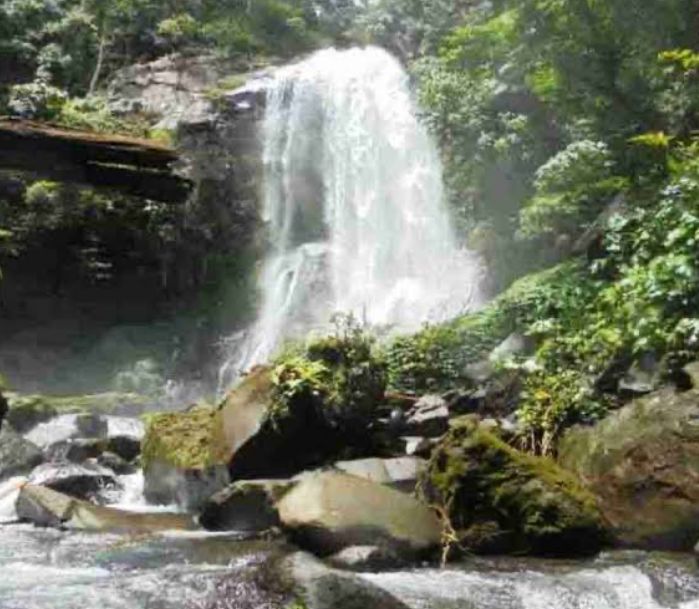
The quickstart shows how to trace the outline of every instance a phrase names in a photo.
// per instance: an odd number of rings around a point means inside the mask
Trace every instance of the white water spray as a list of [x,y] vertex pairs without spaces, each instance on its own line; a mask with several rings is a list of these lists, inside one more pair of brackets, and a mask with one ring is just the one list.
[[335,312],[350,313],[370,325],[408,331],[425,322],[446,319],[479,304],[480,266],[473,255],[457,247],[443,200],[442,172],[437,147],[419,120],[405,71],[386,51],[376,48],[344,50],[323,50],[300,63],[278,70],[268,91],[266,115],[263,126],[265,178],[264,183],[264,218],[269,227],[270,247],[259,281],[262,303],[258,320],[229,357],[220,374],[224,386],[249,366],[266,361],[284,339],[300,336],[313,329],[326,327]]

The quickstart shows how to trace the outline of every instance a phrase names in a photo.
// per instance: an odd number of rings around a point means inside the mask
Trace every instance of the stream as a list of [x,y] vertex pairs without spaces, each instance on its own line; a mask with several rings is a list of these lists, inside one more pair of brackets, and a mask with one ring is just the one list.
[[[0,527],[0,608],[5,609],[152,609],[199,608],[259,609],[276,608],[252,577],[258,567],[272,556],[289,551],[278,543],[242,540],[235,535],[173,533],[143,539],[113,535],[64,532],[17,524]],[[589,562],[561,562],[509,559],[478,559],[440,571],[432,568],[361,575],[393,594],[413,609],[699,609],[699,573],[691,557],[654,555],[639,553],[610,553]]]

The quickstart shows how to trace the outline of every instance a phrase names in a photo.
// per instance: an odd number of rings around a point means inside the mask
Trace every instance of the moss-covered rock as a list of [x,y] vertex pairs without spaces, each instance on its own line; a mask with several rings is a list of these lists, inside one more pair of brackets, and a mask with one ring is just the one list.
[[155,414],[148,418],[146,433],[142,446],[142,462],[145,480],[144,491],[146,497],[150,502],[164,504],[175,503],[189,509],[196,509],[212,494],[224,487],[228,482],[228,451],[221,439],[219,411],[211,407],[199,406],[187,412]]
[[559,443],[559,462],[582,478],[599,497],[602,511],[611,525],[619,543],[626,546],[670,550],[691,550],[699,536],[699,389],[678,393],[667,389],[633,401],[594,426],[572,428]]
[[72,396],[27,395],[13,393],[7,394],[9,409],[7,420],[17,431],[22,432],[28,431],[33,427],[58,415],[64,414],[87,413],[114,414],[129,414],[141,412],[148,407],[150,401],[147,397],[136,394],[112,392],[92,395]]
[[581,485],[573,475],[563,470],[552,461],[517,451],[470,417],[455,422],[452,429],[432,455],[423,487],[427,499],[441,507],[455,534],[452,541],[465,550],[480,552],[511,552],[556,555],[586,554],[597,551],[605,540],[603,521],[594,496]]

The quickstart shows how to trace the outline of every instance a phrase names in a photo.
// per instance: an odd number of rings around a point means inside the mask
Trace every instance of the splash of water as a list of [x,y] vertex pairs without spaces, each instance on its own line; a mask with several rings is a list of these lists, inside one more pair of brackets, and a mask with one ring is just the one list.
[[269,227],[270,249],[258,280],[262,299],[258,319],[243,341],[232,350],[221,372],[224,386],[249,366],[266,361],[283,340],[326,327],[335,312],[350,313],[369,325],[400,330],[414,329],[424,322],[450,318],[478,304],[481,269],[476,257],[458,247],[444,206],[442,172],[437,147],[421,122],[409,86],[409,78],[399,62],[381,48],[321,51],[302,62],[279,70],[268,89],[266,114],[262,131],[264,143],[264,219]]

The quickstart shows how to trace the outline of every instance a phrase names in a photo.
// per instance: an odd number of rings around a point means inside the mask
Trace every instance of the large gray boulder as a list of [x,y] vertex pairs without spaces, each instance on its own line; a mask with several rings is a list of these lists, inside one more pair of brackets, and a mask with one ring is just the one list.
[[312,556],[304,553],[298,552],[287,557],[280,562],[279,569],[281,580],[297,599],[301,601],[300,605],[310,609],[408,609],[406,605],[387,592],[379,588],[370,582],[356,575],[330,568]]
[[12,477],[27,474],[43,462],[44,458],[40,449],[34,444],[23,438],[5,424],[0,432],[0,481]]
[[191,517],[181,514],[156,513],[152,514],[131,513],[120,510],[98,506],[73,498],[43,486],[27,485],[21,489],[16,506],[17,515],[20,519],[40,526],[92,531],[104,531],[134,533],[150,533],[167,530],[186,530],[197,529]]
[[562,439],[559,446],[559,463],[576,474],[600,497],[600,506],[619,543],[626,546],[654,549],[690,551],[699,537],[699,390],[694,389],[681,394],[667,389],[633,401],[594,426],[573,428]]
[[243,532],[260,532],[279,526],[280,522],[276,504],[296,483],[291,480],[253,480],[251,481],[238,481],[210,497],[203,507],[199,517],[200,525],[209,530],[227,530]]
[[420,477],[426,469],[427,462],[422,458],[406,456],[398,458],[386,459],[374,458],[346,461],[339,461],[334,464],[335,468],[346,473],[395,488],[404,492],[413,493]]
[[439,520],[429,507],[406,494],[362,478],[331,471],[313,473],[300,477],[296,486],[285,494],[277,504],[281,524],[301,546],[321,555],[332,554],[350,546],[363,545],[373,545],[388,548],[402,556],[411,558],[427,555],[440,545],[442,530]]

